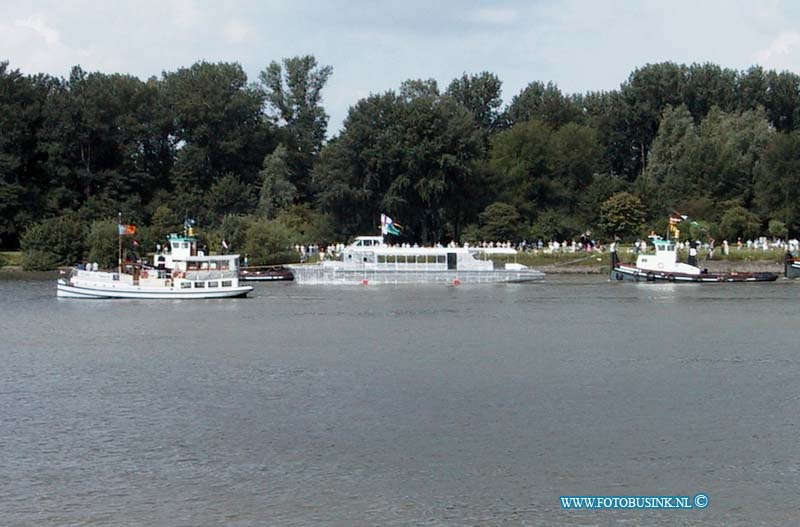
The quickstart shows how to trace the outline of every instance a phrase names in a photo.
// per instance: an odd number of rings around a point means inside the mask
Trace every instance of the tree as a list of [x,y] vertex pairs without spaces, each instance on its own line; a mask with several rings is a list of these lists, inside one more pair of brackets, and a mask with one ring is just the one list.
[[264,157],[273,147],[271,129],[263,117],[264,94],[257,88],[248,84],[246,75],[239,64],[198,62],[189,68],[183,68],[171,73],[164,73],[162,81],[163,103],[169,110],[172,122],[171,141],[176,154],[172,180],[178,192],[205,191],[226,174],[234,174],[244,183],[251,184],[257,182],[257,175]]
[[267,221],[259,219],[251,222],[246,232],[246,239],[244,251],[248,256],[250,265],[261,265],[285,263],[293,260],[294,254],[290,247],[292,238],[295,234],[283,224],[275,220]]
[[482,225],[481,232],[482,237],[487,240],[516,240],[518,237],[521,217],[515,208],[511,205],[500,202],[495,202],[487,207],[480,215],[480,221]]
[[93,222],[87,237],[88,259],[91,262],[97,262],[101,268],[109,269],[114,267],[118,264],[119,250],[119,245],[117,220],[103,220]]
[[511,128],[497,135],[492,142],[491,166],[498,172],[499,199],[515,206],[525,219],[532,220],[536,217],[537,211],[548,207],[554,202],[553,192],[548,164],[552,129],[537,119],[516,124]]
[[735,205],[724,212],[720,221],[719,228],[719,233],[724,239],[735,240],[739,237],[746,239],[752,239],[756,237],[760,234],[761,224],[757,216],[740,205]]
[[445,93],[456,100],[472,113],[474,121],[484,132],[487,138],[501,126],[501,115],[500,108],[502,104],[501,94],[502,90],[502,83],[496,75],[485,71],[478,74],[469,75],[465,73],[459,78],[452,80]]
[[788,238],[788,229],[785,223],[779,220],[771,219],[768,224],[768,229],[767,231],[770,236],[774,238],[780,238],[784,240]]
[[754,175],[754,198],[755,210],[759,212],[762,217],[771,217],[790,225],[794,230],[800,221],[800,132],[795,131],[788,134],[774,134],[762,152],[762,159],[757,168]]
[[579,120],[581,116],[580,110],[573,100],[563,95],[557,86],[552,83],[545,84],[537,81],[531,83],[517,95],[513,97],[506,113],[511,125],[534,119],[541,120],[553,128],[557,128],[567,123]]
[[311,195],[311,172],[314,161],[322,149],[327,127],[328,117],[322,106],[322,91],[333,71],[332,66],[319,66],[315,58],[310,55],[299,57],[285,58],[281,64],[274,61],[259,75],[268,105],[274,119],[281,125],[284,132],[284,138],[291,154],[289,162],[294,179],[290,181],[297,189],[300,195],[308,199]]
[[215,219],[220,218],[228,214],[246,214],[250,212],[255,205],[255,198],[252,187],[242,182],[233,174],[228,173],[212,185],[206,195],[207,204],[209,211],[213,213]]
[[481,137],[469,111],[449,97],[432,95],[426,91],[421,95],[401,97],[392,92],[372,96],[359,102],[348,114],[342,134],[325,149],[315,173],[315,183],[320,190],[319,202],[325,212],[330,212],[349,234],[375,229],[380,213],[385,212],[402,222],[409,237],[423,242],[443,239],[446,225],[451,225],[454,233],[458,236],[464,213],[466,197],[472,188],[471,183],[475,161],[481,156]]
[[639,198],[627,192],[620,192],[615,194],[605,201],[601,207],[599,223],[600,227],[609,235],[624,238],[638,234],[644,223],[645,216],[643,204]]
[[85,236],[82,225],[73,214],[66,214],[60,217],[43,220],[29,226],[23,235],[21,241],[21,248],[23,252],[22,266],[26,270],[50,270],[61,265],[71,265],[80,261],[83,257],[84,252]]
[[269,219],[273,219],[280,211],[285,209],[293,203],[297,196],[297,189],[291,182],[293,178],[288,162],[288,155],[287,148],[283,145],[279,145],[274,152],[264,159],[263,168],[260,174],[262,181],[258,206],[259,212],[263,214]]

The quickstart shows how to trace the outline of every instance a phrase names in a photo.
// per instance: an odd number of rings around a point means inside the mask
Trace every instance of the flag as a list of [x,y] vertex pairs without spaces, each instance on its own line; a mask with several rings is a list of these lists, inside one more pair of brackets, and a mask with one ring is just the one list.
[[118,224],[118,233],[120,236],[129,235],[135,235],[137,231],[136,225],[130,224]]
[[381,214],[381,231],[382,235],[390,234],[395,235],[400,235],[401,230],[399,225],[394,222],[390,217],[384,214]]
[[230,247],[224,238],[222,240],[222,244],[223,248],[227,250]]

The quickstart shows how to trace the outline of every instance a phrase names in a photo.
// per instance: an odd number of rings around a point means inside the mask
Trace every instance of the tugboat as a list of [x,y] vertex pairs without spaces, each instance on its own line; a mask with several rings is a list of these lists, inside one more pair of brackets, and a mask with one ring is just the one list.
[[736,282],[755,282],[776,281],[779,275],[769,272],[747,273],[732,272],[718,273],[711,273],[692,264],[679,262],[675,242],[671,240],[665,240],[657,236],[650,236],[655,249],[655,254],[640,254],[635,264],[620,263],[616,250],[616,244],[612,244],[612,260],[610,278],[617,281],[627,280],[653,282],[680,282],[703,283]]
[[800,259],[795,259],[791,252],[787,250],[784,261],[784,274],[786,278],[796,278],[800,277]]

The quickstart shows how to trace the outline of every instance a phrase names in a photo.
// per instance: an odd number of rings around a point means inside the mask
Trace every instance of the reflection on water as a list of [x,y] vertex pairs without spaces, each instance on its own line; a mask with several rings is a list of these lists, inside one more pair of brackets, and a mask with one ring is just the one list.
[[[632,525],[768,525],[793,523],[798,500],[797,437],[799,284],[617,284],[598,277],[550,278],[542,284],[462,287],[302,287],[290,284],[258,284],[253,299],[181,302],[56,300],[52,281],[0,279],[0,313],[4,322],[0,344],[0,524],[7,525],[393,525],[589,525],[627,522]],[[559,495],[690,494],[708,492],[712,504],[704,511],[561,511]]]

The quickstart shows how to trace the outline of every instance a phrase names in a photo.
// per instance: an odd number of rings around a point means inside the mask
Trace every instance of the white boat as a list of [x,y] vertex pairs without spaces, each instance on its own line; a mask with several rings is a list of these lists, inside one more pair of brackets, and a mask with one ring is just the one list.
[[610,279],[619,281],[626,280],[653,282],[717,283],[722,282],[758,282],[773,281],[777,280],[777,274],[768,272],[751,273],[745,272],[734,272],[712,273],[695,265],[696,261],[685,263],[679,261],[676,244],[673,240],[666,240],[656,236],[650,236],[656,253],[639,255],[635,264],[619,262],[616,250],[616,245],[612,245],[612,257]]
[[196,239],[192,237],[170,235],[168,250],[155,255],[153,265],[129,264],[115,271],[101,271],[75,268],[57,282],[57,296],[65,298],[92,298],[96,299],[119,298],[160,299],[201,299],[243,297],[253,290],[252,286],[240,286],[238,275],[239,255],[207,256],[197,252]]
[[502,248],[486,249],[467,247],[401,247],[385,245],[382,236],[360,236],[343,250],[339,260],[327,260],[314,264],[303,264],[289,266],[298,284],[413,284],[432,283],[455,284],[526,282],[544,279],[544,273],[517,263],[497,264],[487,257],[494,255],[516,256],[516,250]]

